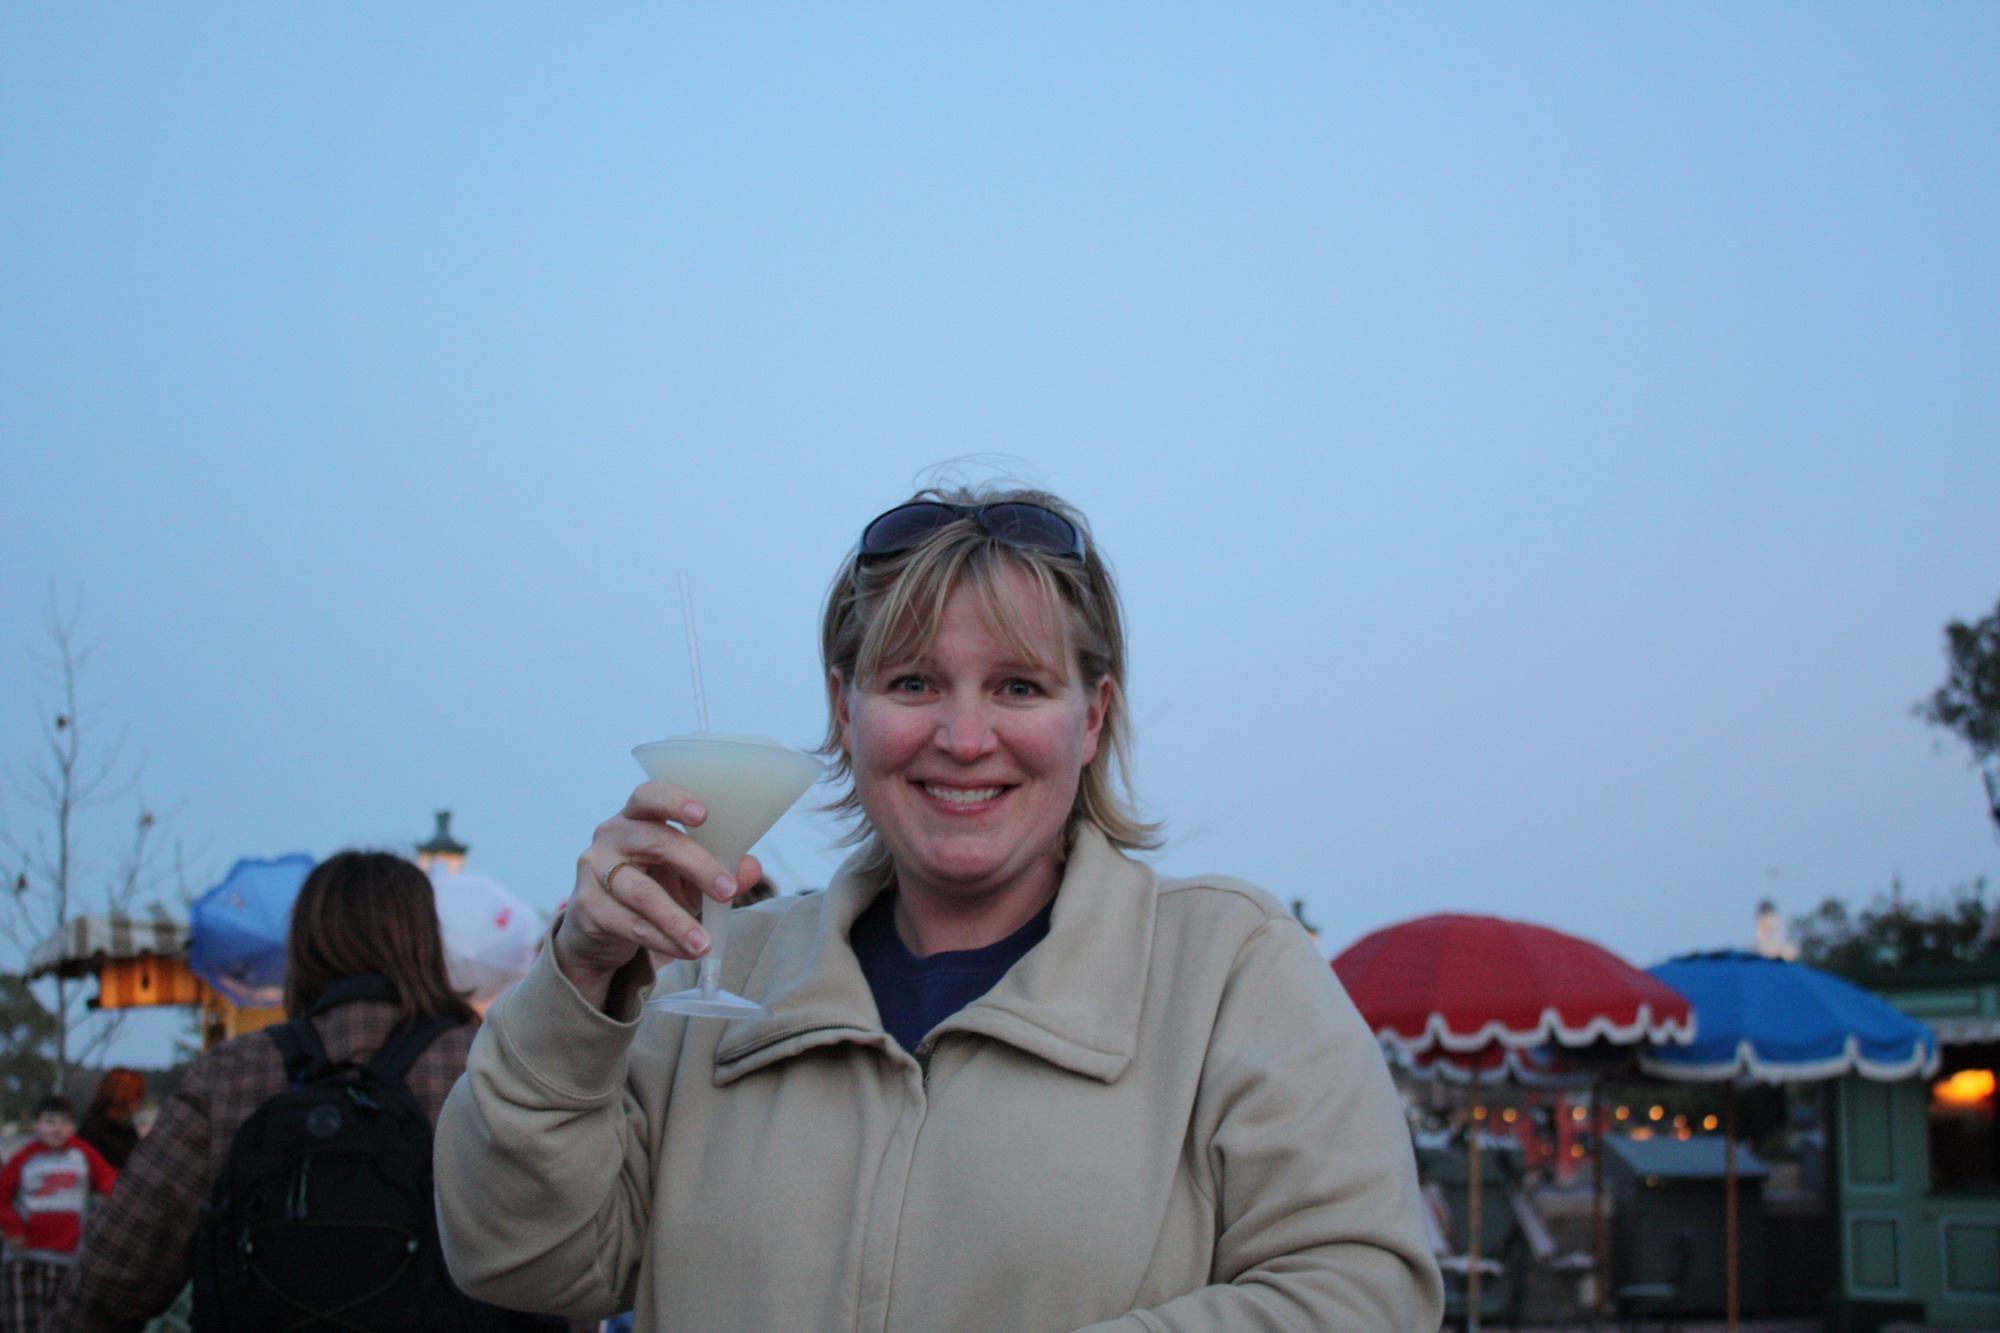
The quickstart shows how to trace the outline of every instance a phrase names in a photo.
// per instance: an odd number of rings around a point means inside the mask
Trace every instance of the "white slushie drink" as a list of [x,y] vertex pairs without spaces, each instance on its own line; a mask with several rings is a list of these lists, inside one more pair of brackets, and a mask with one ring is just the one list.
[[[742,857],[819,778],[825,766],[817,759],[762,736],[699,731],[637,746],[632,753],[649,778],[686,790],[709,810],[706,821],[684,831],[733,875]],[[703,896],[701,921],[711,940],[711,949],[700,961],[696,988],[648,1001],[651,1005],[677,1012],[705,1016],[736,1016],[760,1011],[762,1007],[720,989],[719,974],[728,929],[729,905]]]

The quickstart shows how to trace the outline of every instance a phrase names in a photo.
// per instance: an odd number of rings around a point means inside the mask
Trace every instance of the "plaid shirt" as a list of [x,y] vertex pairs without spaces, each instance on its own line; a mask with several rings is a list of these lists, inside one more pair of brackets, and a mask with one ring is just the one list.
[[[75,1333],[120,1333],[138,1329],[168,1306],[191,1277],[193,1236],[213,1181],[218,1177],[237,1129],[263,1102],[286,1087],[281,1056],[270,1037],[260,1031],[226,1042],[198,1058],[133,1154],[108,1203],[92,1212],[84,1235],[81,1257],[65,1284],[51,1327]],[[314,1021],[331,1060],[364,1061],[374,1054],[402,1015],[399,1008],[381,1001],[358,1001],[336,1007]],[[406,1073],[406,1082],[434,1125],[442,1102],[465,1065],[473,1029],[460,1026],[437,1037]]]

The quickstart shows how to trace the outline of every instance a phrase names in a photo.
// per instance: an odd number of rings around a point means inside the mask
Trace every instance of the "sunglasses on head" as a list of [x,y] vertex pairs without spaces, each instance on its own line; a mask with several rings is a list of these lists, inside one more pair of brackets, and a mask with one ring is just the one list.
[[859,554],[863,560],[883,558],[910,550],[934,532],[966,517],[973,517],[983,531],[1010,546],[1081,559],[1085,552],[1084,536],[1075,524],[1060,514],[1039,505],[1019,502],[1000,502],[966,505],[934,501],[916,501],[892,508],[868,523],[862,535]]

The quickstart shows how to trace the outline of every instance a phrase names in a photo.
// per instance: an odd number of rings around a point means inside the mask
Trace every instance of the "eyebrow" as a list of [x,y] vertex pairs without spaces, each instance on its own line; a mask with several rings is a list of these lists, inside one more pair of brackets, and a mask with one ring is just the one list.
[[[993,664],[994,669],[1001,671],[1031,671],[1048,673],[1067,679],[1067,674],[1057,663],[1008,658]],[[885,674],[904,671],[911,668],[931,665],[934,660],[929,651],[919,655],[895,661],[886,660],[879,666],[877,674]]]

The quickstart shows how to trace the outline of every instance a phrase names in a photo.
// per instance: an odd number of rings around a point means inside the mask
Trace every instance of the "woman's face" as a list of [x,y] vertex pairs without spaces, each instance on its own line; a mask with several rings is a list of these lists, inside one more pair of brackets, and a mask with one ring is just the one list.
[[[939,632],[925,655],[917,660],[885,664],[872,677],[845,684],[835,675],[830,687],[858,798],[893,859],[901,891],[942,894],[960,900],[1055,888],[1063,858],[1063,836],[1084,765],[1095,755],[1109,695],[1108,680],[1086,688],[1075,661],[1063,658],[1053,625],[1031,634],[1041,665],[1023,659],[985,615],[977,589],[962,583],[948,598]],[[1034,606],[1035,587],[1021,571],[1004,566],[994,591],[1023,609]]]

